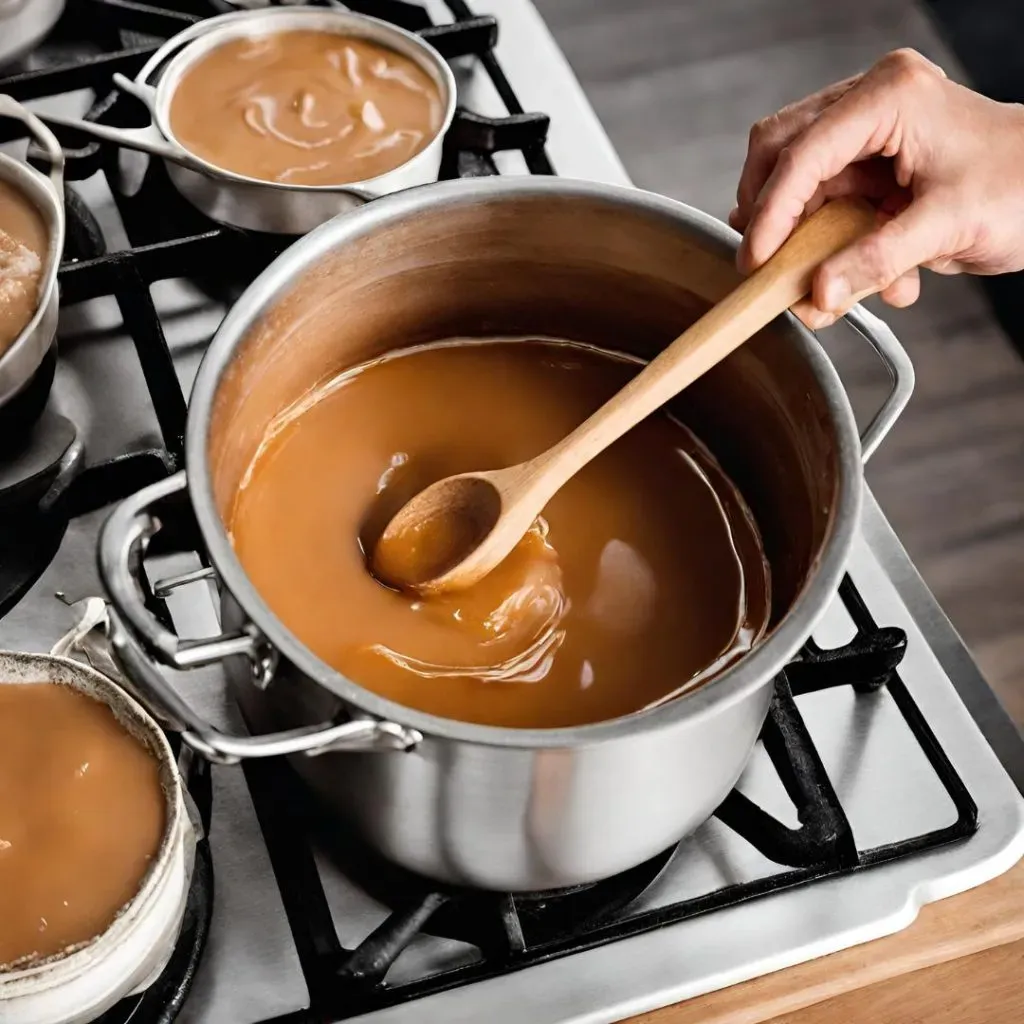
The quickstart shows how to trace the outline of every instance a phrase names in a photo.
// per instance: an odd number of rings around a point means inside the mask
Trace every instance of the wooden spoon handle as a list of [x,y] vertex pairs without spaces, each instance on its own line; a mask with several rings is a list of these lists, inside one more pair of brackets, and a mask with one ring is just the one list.
[[838,199],[827,204],[799,225],[777,253],[674,341],[635,378],[573,432],[529,467],[535,484],[551,494],[605,448],[735,350],[740,345],[809,292],[815,270],[824,261],[876,227],[875,211],[866,202],[850,199]]

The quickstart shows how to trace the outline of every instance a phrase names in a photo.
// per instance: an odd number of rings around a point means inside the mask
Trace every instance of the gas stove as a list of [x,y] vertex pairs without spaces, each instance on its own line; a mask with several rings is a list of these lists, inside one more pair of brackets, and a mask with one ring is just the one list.
[[[182,750],[182,772],[204,828],[182,934],[171,962],[151,989],[109,1010],[102,1021],[240,1024],[359,1020],[571,1024],[609,1022],[801,962],[903,928],[923,904],[979,884],[1010,868],[1024,853],[1024,746],[867,492],[862,526],[844,582],[813,640],[781,676],[761,740],[741,781],[712,819],[678,847],[621,876],[579,889],[523,895],[444,890],[383,863],[319,821],[283,762],[212,768]],[[229,303],[288,240],[246,234],[208,222],[173,191],[162,167],[60,130],[68,161],[69,240],[60,278],[62,309],[60,340],[49,403],[18,455],[0,454],[0,647],[44,652],[75,623],[80,600],[101,593],[94,566],[97,531],[111,503],[180,468],[187,393],[207,342]],[[347,6],[425,33],[457,69],[461,110],[447,145],[442,177],[549,172],[628,185],[628,177],[535,8],[526,0],[363,0]],[[196,19],[230,9],[230,0],[182,0],[171,10],[118,0],[72,0],[54,34],[0,85],[39,111],[133,124],[132,102],[111,92],[112,72],[135,73],[162,40]],[[215,605],[198,553],[151,558],[152,601],[185,637],[217,633]],[[203,669],[178,683],[211,721],[237,730],[243,725],[216,669]],[[189,549],[190,523],[165,524]]]

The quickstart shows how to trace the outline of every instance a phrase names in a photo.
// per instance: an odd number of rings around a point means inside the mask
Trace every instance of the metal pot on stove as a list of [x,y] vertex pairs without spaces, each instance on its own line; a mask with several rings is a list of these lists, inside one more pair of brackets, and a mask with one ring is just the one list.
[[[367,843],[403,866],[445,882],[502,890],[541,890],[588,882],[635,866],[677,842],[710,815],[740,777],[765,719],[775,676],[806,640],[838,587],[859,519],[863,461],[874,451],[908,399],[914,375],[905,354],[885,325],[860,309],[848,320],[881,355],[896,382],[882,410],[860,438],[846,394],[816,338],[788,314],[687,390],[678,414],[714,452],[753,510],[773,573],[772,629],[760,645],[704,687],[646,711],[586,726],[549,729],[500,728],[439,718],[386,700],[317,659],[275,616],[245,574],[225,529],[223,512],[270,419],[316,381],[400,345],[414,328],[418,337],[557,335],[650,358],[704,307],[734,287],[736,234],[715,220],[676,202],[634,190],[558,179],[494,179],[433,185],[383,199],[318,229],[289,249],[243,294],[212,341],[192,392],[186,441],[187,471],[146,489],[116,509],[103,530],[99,563],[112,603],[112,645],[143,698],[205,756],[220,761],[289,754],[299,774]],[[160,504],[187,496],[220,583],[224,634],[208,640],[182,640],[160,624],[143,603],[133,567],[159,527]],[[207,723],[165,678],[162,667],[186,669],[222,660],[253,735],[227,735]],[[310,342],[312,320],[337,323],[329,344]]]
[[[451,69],[435,48],[415,34],[378,19],[338,9],[292,6],[234,12],[203,20],[173,36],[157,50],[133,80],[114,74],[115,85],[144,103],[152,122],[144,128],[126,129],[84,120],[49,116],[50,121],[164,160],[172,183],[184,197],[211,219],[231,226],[271,233],[301,235],[334,216],[381,195],[438,179],[444,138],[456,111],[456,83]],[[376,44],[412,62],[431,80],[439,93],[440,125],[427,144],[406,161],[371,178],[334,185],[315,185],[266,180],[228,170],[190,151],[176,136],[172,126],[172,104],[185,76],[215,50],[233,42],[295,31],[326,33]]]
[[63,153],[55,137],[43,123],[9,96],[0,95],[0,116],[13,118],[23,123],[49,163],[47,175],[7,155],[0,154],[0,179],[29,201],[42,218],[45,229],[47,250],[40,275],[35,312],[13,340],[0,353],[0,425],[21,426],[33,422],[47,399],[55,367],[53,355],[57,327],[58,305],[57,275],[64,247],[65,223],[63,183]]

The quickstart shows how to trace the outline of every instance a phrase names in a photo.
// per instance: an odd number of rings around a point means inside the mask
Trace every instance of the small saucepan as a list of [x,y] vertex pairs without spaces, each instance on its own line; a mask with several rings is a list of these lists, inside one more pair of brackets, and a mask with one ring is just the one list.
[[[200,211],[220,223],[251,230],[300,236],[334,216],[381,195],[436,180],[441,163],[443,140],[455,114],[456,85],[453,73],[441,55],[419,36],[377,19],[344,11],[317,7],[284,7],[230,13],[204,20],[173,36],[154,54],[132,82],[119,74],[112,76],[118,87],[139,99],[148,108],[152,121],[143,129],[125,129],[83,120],[47,116],[51,122],[164,159],[173,185]],[[297,30],[324,32],[374,42],[414,61],[432,80],[438,89],[443,112],[439,129],[428,145],[406,162],[374,178],[338,185],[308,185],[265,181],[223,169],[190,152],[175,138],[169,120],[176,89],[192,65],[229,41]]]

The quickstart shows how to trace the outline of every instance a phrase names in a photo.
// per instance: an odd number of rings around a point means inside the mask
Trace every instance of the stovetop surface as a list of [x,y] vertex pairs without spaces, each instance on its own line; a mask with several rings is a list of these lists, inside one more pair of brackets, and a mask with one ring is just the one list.
[[[611,1021],[884,934],[908,924],[921,904],[982,882],[1011,866],[1024,852],[1024,810],[1008,770],[1024,785],[1024,743],[997,706],[952,629],[933,603],[868,492],[863,525],[850,565],[849,594],[861,596],[874,623],[906,634],[897,676],[864,693],[846,685],[807,693],[794,684],[796,706],[849,823],[855,850],[872,851],[861,869],[847,848],[842,872],[804,887],[785,888],[824,869],[782,867],[716,817],[681,846],[628,910],[628,919],[657,924],[681,903],[715,910],[596,946],[601,920],[572,954],[534,957],[529,966],[430,994],[414,1002],[352,998],[335,1015],[375,1021],[518,1022],[561,1024]],[[215,896],[207,946],[178,1019],[205,1024],[243,1024],[280,1018],[298,1023],[309,998],[303,950],[286,912],[287,885],[274,878],[262,769],[214,768],[198,785],[213,781],[210,833]],[[115,274],[121,293],[63,306],[61,354],[50,408],[79,427],[91,466],[131,451],[175,452],[167,428],[179,413],[172,397],[158,418],[127,325],[146,313],[143,292],[153,300],[182,390],[187,394],[206,344],[247,271],[211,283],[158,273],[132,290]],[[541,111],[552,119],[542,157],[560,174],[620,183],[628,180],[569,69],[528,0],[475,0],[473,13],[495,15],[501,27],[494,53],[523,109]],[[46,650],[75,620],[68,603],[101,592],[94,568],[96,536],[106,509],[97,509],[71,520],[47,571],[0,621],[0,644],[13,649]],[[312,863],[338,947],[351,951],[392,917],[387,895],[339,870],[337,856],[314,842]],[[469,969],[481,959],[478,944],[431,934],[430,923],[407,944],[386,976],[394,990]],[[761,742],[737,790],[780,823],[796,831],[803,822],[768,752]],[[480,114],[504,118],[510,109],[484,60],[459,60],[460,103]],[[216,670],[201,670],[180,681],[192,700],[219,725],[243,727]],[[101,225],[109,251],[125,248],[129,242],[103,173],[73,185]],[[216,632],[216,616],[205,583],[172,594],[167,605],[183,636]],[[858,630],[848,602],[837,596],[814,638],[824,650],[848,644]],[[493,160],[501,173],[536,172],[536,152],[498,152]],[[37,108],[76,115],[90,107],[91,94],[39,99]],[[538,938],[544,900],[517,910],[525,947]],[[890,847],[932,836],[929,851],[885,863]],[[727,907],[713,894],[762,888],[780,892]],[[178,556],[150,569],[157,577],[197,566],[193,556]],[[919,712],[949,771],[938,771],[914,716]],[[92,295],[84,274],[67,274],[66,298]],[[449,5],[432,0],[423,5],[436,23],[451,20]],[[134,1019],[171,1020],[148,1007]],[[140,172],[127,161],[122,185]],[[986,727],[983,736],[960,698]],[[573,913],[589,905],[567,896]]]
[[[907,647],[898,671],[900,683],[925,718],[968,791],[978,799],[978,828],[972,837],[924,854],[786,891],[510,973],[359,1015],[369,1021],[476,1022],[483,1013],[502,1024],[527,1020],[551,1024],[613,1021],[886,934],[910,924],[921,905],[976,885],[1010,868],[1024,853],[1024,807],[1015,786],[960,701],[945,670],[866,538],[882,522],[869,506],[865,535],[858,539],[850,575],[858,593],[869,593],[874,616],[906,631]],[[211,838],[217,872],[217,898],[208,951],[181,1019],[195,1021],[305,1020],[298,1012],[308,999],[305,977],[252,799],[261,789],[232,769],[214,769],[214,825]],[[795,700],[850,823],[859,849],[884,848],[930,832],[955,828],[959,811],[906,721],[892,684],[869,694],[843,687],[797,696]],[[659,912],[732,886],[757,885],[783,870],[715,817],[682,844],[655,882],[628,909],[630,917]],[[388,919],[393,909],[373,887],[343,873],[325,847],[314,845],[316,865],[340,946],[353,950]],[[402,952],[386,977],[393,987],[419,983],[423,976],[469,968],[481,955],[473,945],[430,934],[430,924]],[[790,828],[799,827],[795,806],[760,743],[737,789]],[[212,670],[189,682],[189,696],[224,726],[241,727],[237,714]],[[856,625],[838,596],[814,636],[823,649],[850,642]],[[208,631],[214,622],[212,605],[202,613],[184,590],[172,599],[172,616],[197,634]],[[155,576],[185,570],[196,564],[183,555],[158,567]]]

